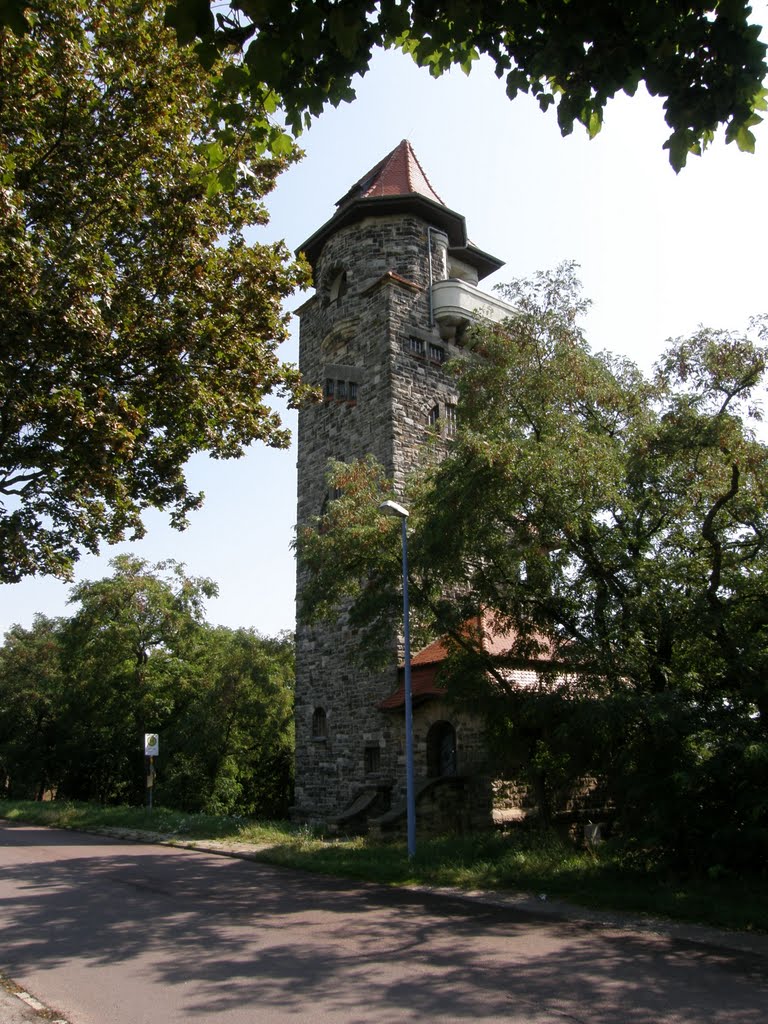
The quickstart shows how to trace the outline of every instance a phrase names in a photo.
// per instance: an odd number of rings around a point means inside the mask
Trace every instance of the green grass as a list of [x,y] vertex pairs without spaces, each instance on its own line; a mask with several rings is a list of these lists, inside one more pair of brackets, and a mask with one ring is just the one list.
[[534,892],[596,908],[638,912],[730,928],[768,932],[768,880],[761,878],[677,879],[626,868],[607,844],[596,850],[580,850],[552,834],[520,829],[508,835],[484,834],[469,837],[419,840],[415,859],[409,863],[402,843],[377,845],[360,838],[330,840],[305,827],[279,822],[257,822],[242,818],[182,813],[159,807],[150,812],[143,808],[109,807],[67,802],[40,803],[0,801],[0,816],[13,821],[85,830],[108,827],[152,831],[177,840],[225,839],[235,843],[258,844],[253,856],[266,862],[338,876],[397,885],[414,884]]

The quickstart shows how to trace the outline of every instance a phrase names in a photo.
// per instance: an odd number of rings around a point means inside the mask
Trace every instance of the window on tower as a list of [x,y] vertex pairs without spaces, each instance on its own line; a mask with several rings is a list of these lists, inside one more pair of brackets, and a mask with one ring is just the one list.
[[325,709],[321,707],[316,707],[313,713],[312,724],[312,738],[316,740],[323,740],[327,738],[327,721]]
[[[352,380],[347,378],[326,376],[324,386],[324,398],[326,402],[335,402],[348,404],[356,404],[358,397],[359,388],[357,380]],[[344,368],[326,368],[326,373],[341,369],[344,373]],[[349,369],[350,375],[354,372],[350,367]]]
[[445,362],[446,356],[445,349],[442,347],[433,343],[429,343],[428,348],[428,355],[430,360],[441,364]]
[[346,294],[348,287],[347,274],[344,269],[336,274],[331,283],[329,291],[329,297],[331,302],[339,301]]
[[423,357],[425,354],[425,343],[423,339],[411,335],[408,339],[408,350],[414,355]]
[[380,755],[380,748],[377,746],[366,746],[364,750],[364,770],[366,774],[371,774],[380,771],[381,758]]
[[445,409],[445,435],[451,437],[455,436],[457,428],[457,407],[453,404],[446,404]]
[[428,423],[430,427],[435,428],[439,427],[440,413],[439,405],[435,404],[430,410],[428,416]]

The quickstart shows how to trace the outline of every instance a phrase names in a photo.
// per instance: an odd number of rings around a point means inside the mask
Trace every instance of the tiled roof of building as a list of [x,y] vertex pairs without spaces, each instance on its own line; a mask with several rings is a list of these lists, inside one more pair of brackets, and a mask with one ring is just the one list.
[[[445,696],[445,690],[438,685],[436,680],[438,665],[431,665],[424,668],[418,668],[412,672],[411,685],[412,705],[415,706],[433,697]],[[403,707],[405,703],[404,684],[402,684],[392,694],[377,705],[380,710],[396,710]]]
[[434,190],[409,141],[403,140],[392,151],[355,183],[337,203],[337,207],[341,207],[354,200],[418,194],[444,206],[444,202]]
[[[501,656],[510,654],[521,667],[515,671],[522,676],[522,666],[555,661],[556,653],[551,641],[539,634],[531,637],[533,647],[540,649],[527,657],[513,651],[515,636],[513,632],[499,629],[492,614],[487,611],[465,622],[465,629],[468,634],[480,632],[482,648],[489,654]],[[445,696],[445,690],[437,684],[440,665],[448,658],[451,643],[445,636],[437,639],[411,657],[412,676],[411,681],[412,699],[414,705],[433,697]],[[393,693],[377,706],[382,710],[395,710],[404,706],[404,682]],[[399,674],[403,677],[403,667],[400,665]]]

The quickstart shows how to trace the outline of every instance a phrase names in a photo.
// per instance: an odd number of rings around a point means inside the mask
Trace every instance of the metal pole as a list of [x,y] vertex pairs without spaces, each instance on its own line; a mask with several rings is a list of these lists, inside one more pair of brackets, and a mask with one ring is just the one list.
[[408,581],[407,532],[406,527],[407,521],[404,516],[401,521],[402,525],[402,554],[404,641],[404,681],[405,715],[406,767],[407,842],[408,859],[415,857],[416,845],[415,795],[412,702],[410,639]]

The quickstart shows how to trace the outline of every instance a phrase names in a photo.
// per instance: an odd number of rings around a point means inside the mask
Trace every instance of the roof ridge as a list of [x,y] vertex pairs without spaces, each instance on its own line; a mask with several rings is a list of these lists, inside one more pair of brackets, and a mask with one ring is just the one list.
[[[443,199],[436,191],[429,177],[425,171],[412,145],[408,139],[403,140],[409,152],[425,181],[433,193],[442,205],[446,205]],[[411,167],[409,163],[408,170],[409,184],[413,190],[414,185],[411,179]]]

